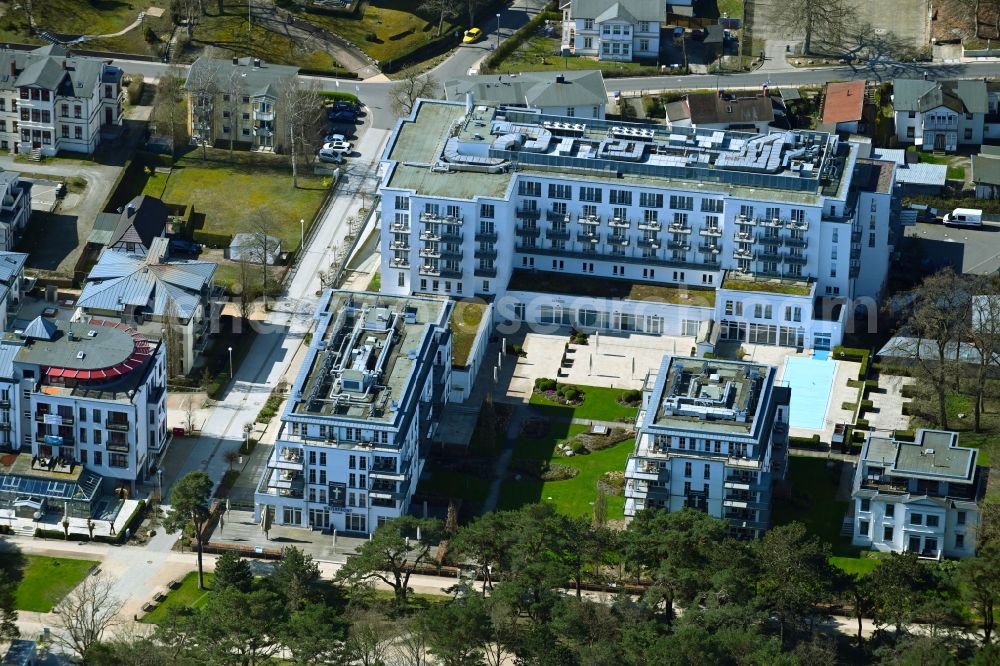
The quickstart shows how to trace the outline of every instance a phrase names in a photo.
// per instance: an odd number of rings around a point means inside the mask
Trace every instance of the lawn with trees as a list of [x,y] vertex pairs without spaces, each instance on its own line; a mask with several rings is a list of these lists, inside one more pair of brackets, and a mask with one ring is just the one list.
[[[20,570],[20,579],[15,595],[17,609],[45,613],[49,612],[99,564],[92,560],[63,558],[33,555],[25,555]],[[14,555],[6,553],[0,553],[0,562],[7,561]],[[4,565],[0,569],[7,570],[8,566]]]
[[[231,554],[200,608],[171,607],[150,637],[116,636],[88,647],[87,659],[100,664],[271,664],[286,647],[293,663],[463,665],[600,665],[696,664],[812,666],[839,664],[936,665],[997,663],[998,651],[992,640],[994,608],[1000,597],[1000,553],[993,533],[988,531],[979,557],[957,564],[919,561],[911,554],[884,557],[867,573],[852,575],[830,566],[830,547],[797,523],[777,526],[756,542],[727,538],[726,523],[695,511],[643,511],[624,530],[609,529],[599,521],[562,515],[551,506],[535,504],[510,512],[495,512],[451,530],[438,521],[408,517],[383,523],[332,581],[322,581],[312,560],[293,548],[287,548],[273,575],[254,579],[246,562]],[[464,563],[477,578],[456,584],[450,597],[419,598],[410,591],[409,562],[428,565]],[[858,623],[859,633],[831,633],[821,629],[832,608]],[[630,594],[583,595],[584,585],[611,585]],[[875,624],[876,633],[861,632],[860,617]],[[437,546],[447,536],[447,549]]]

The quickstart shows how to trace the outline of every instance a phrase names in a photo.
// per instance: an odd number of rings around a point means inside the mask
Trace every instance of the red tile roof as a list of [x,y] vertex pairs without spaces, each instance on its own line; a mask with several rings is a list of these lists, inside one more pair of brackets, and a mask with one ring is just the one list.
[[827,85],[824,105],[823,124],[831,124],[861,120],[865,88],[865,81],[853,81],[844,83],[831,83]]

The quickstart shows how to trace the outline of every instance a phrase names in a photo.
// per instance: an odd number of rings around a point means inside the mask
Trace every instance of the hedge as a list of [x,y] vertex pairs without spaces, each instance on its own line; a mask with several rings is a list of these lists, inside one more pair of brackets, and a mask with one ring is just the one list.
[[858,375],[858,380],[864,380],[868,373],[870,358],[870,351],[865,349],[838,346],[833,348],[833,357],[838,360],[858,362],[861,364]]
[[192,235],[193,241],[203,244],[211,248],[227,248],[231,245],[233,236],[231,234],[227,234],[203,231],[199,229],[194,231]]
[[901,397],[908,399],[914,399],[917,395],[917,388],[915,384],[904,384],[901,389]]
[[360,101],[356,94],[336,91],[324,91],[320,93],[325,102],[344,101],[352,102],[359,105]]
[[906,430],[902,431],[896,431],[894,434],[894,439],[898,441],[904,441],[911,442],[915,441],[915,431],[911,430]]
[[788,438],[789,446],[796,448],[820,448],[821,444],[820,435],[815,434],[810,437],[801,437],[791,436]]
[[[135,509],[126,522],[123,528],[114,535],[98,535],[93,538],[94,542],[114,544],[119,545],[125,541],[129,532],[134,535],[145,514],[146,505],[144,500],[139,500]],[[67,540],[64,530],[54,530],[38,528],[33,535],[37,538]],[[79,541],[91,541],[89,534],[81,534],[70,532],[69,539]]]
[[489,73],[501,64],[504,59],[510,55],[526,41],[535,34],[538,29],[546,20],[562,21],[562,14],[558,12],[550,12],[546,11],[538,14],[503,42],[483,61],[480,73]]

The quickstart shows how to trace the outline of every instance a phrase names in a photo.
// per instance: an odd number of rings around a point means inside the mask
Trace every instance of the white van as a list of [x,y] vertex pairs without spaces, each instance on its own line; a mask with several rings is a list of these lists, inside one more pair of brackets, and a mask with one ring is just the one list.
[[982,209],[955,208],[952,212],[945,215],[942,222],[947,225],[968,226],[982,226]]

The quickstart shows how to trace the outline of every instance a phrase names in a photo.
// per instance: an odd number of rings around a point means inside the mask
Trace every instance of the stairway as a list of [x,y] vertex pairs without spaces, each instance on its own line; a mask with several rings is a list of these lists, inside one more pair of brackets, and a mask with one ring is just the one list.
[[29,524],[27,525],[19,525],[13,529],[13,533],[18,536],[29,537],[33,537],[35,532],[35,527]]
[[848,514],[844,517],[840,533],[841,536],[853,536],[853,527],[854,527],[852,514]]
[[35,162],[42,162],[42,152],[40,148],[34,148],[30,153],[28,159]]

